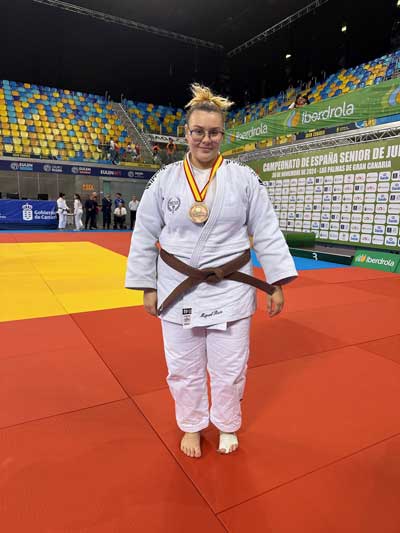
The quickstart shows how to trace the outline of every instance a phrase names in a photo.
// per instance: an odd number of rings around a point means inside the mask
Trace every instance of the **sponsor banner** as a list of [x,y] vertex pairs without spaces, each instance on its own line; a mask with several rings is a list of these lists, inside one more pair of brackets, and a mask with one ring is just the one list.
[[56,201],[26,200],[0,200],[0,229],[7,229],[7,227],[14,227],[23,226],[28,229],[43,228],[57,228]]
[[[319,241],[354,245],[361,248],[366,244],[391,251],[400,249],[399,227],[400,201],[400,141],[397,137],[380,141],[336,147],[278,157],[261,158],[248,163],[262,179],[280,221],[289,220],[288,214],[293,214],[293,219],[302,213],[309,213],[312,220],[321,222],[319,228],[313,227],[304,224],[290,225],[297,231],[314,231]],[[350,226],[338,227],[337,221],[352,222]]]
[[0,160],[0,171],[38,172],[60,174],[66,174],[101,177],[108,177],[138,179],[144,179],[149,180],[156,171],[131,168],[97,167],[97,166],[74,164],[70,165],[63,163],[44,163],[40,162]]
[[366,268],[370,268],[384,271],[389,272],[395,272],[398,267],[400,259],[400,255],[381,252],[375,252],[360,250],[355,255],[352,261],[352,265]]
[[170,135],[158,134],[152,134],[146,133],[145,135],[147,139],[148,139],[152,142],[168,143],[170,139],[172,139],[176,145],[180,145],[187,146],[187,142],[185,138],[186,137],[178,137]]
[[221,152],[252,142],[258,142],[270,138],[284,137],[296,133],[319,129],[328,129],[353,124],[359,127],[358,123],[368,120],[397,114],[400,110],[400,87],[397,79],[393,79],[379,84],[350,92],[346,94],[331,98],[299,108],[269,115],[257,120],[227,130]]

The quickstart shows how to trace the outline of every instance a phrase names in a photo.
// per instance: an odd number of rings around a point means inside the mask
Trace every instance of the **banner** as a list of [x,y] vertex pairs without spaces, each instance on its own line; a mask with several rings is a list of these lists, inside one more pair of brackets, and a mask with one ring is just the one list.
[[222,152],[253,142],[257,142],[267,139],[318,129],[330,128],[375,118],[393,115],[400,112],[400,79],[393,79],[376,85],[352,91],[345,94],[291,110],[268,115],[263,118],[226,130],[225,141],[222,147]]
[[395,254],[386,253],[380,252],[381,253],[362,250],[356,253],[353,259],[352,264],[354,266],[369,268],[389,272],[395,272],[399,264],[400,259],[399,255]]
[[317,241],[349,245],[357,247],[386,248],[392,250],[400,250],[400,138],[340,147],[252,161],[248,163],[263,180],[279,220],[282,231],[315,232]]
[[0,160],[0,171],[36,172],[58,174],[68,174],[100,177],[140,179],[148,180],[154,175],[155,171],[129,168],[111,167],[101,167],[82,164],[51,163],[47,162],[46,163],[29,161],[9,160],[3,160]]
[[56,202],[54,201],[26,200],[0,200],[0,230],[20,228],[33,229],[57,228]]

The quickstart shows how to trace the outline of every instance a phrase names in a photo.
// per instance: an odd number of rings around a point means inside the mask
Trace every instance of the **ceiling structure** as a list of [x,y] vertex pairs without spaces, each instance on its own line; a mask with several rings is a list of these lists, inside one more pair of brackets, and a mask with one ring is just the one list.
[[[292,83],[339,70],[343,66],[355,65],[388,52],[395,43],[395,22],[400,18],[396,0],[367,1],[359,0],[247,0],[162,0],[69,0],[69,4],[83,11],[79,13],[57,7],[58,0],[15,0],[8,4],[0,20],[0,78],[23,81],[101,94],[108,91],[115,100],[122,94],[134,100],[182,106],[189,97],[188,86],[193,80],[212,85],[218,91],[228,94],[239,104],[275,94]],[[314,3],[315,8],[281,28],[279,23]],[[279,30],[255,42],[250,40],[274,26]],[[92,10],[104,15],[103,19],[89,16],[84,10]],[[132,25],[113,22],[112,17],[131,21]],[[169,32],[188,38],[176,39]],[[251,45],[237,49],[248,40]],[[345,23],[348,32],[340,32]],[[150,25],[155,31],[144,31]],[[290,53],[291,59],[284,59]]]

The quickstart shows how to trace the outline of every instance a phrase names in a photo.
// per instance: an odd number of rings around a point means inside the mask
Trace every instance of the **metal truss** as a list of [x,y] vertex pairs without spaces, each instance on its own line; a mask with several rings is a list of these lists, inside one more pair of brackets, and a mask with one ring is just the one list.
[[144,31],[158,36],[176,40],[200,47],[223,51],[224,51],[224,47],[222,45],[199,39],[163,29],[149,25],[143,24],[132,20],[119,17],[79,6],[58,0],[33,0],[33,2],[60,9],[74,13],[87,16],[109,23],[113,23],[136,30]]
[[284,19],[271,27],[235,48],[229,51],[227,54],[228,58],[238,54],[244,50],[249,48],[255,44],[264,40],[285,27],[291,25],[295,21],[309,13],[327,2],[329,0],[316,0],[303,8]]
[[311,140],[300,141],[290,144],[263,149],[259,149],[249,153],[241,154],[236,158],[244,162],[262,158],[265,159],[275,157],[284,157],[292,154],[303,153],[335,147],[354,145],[385,139],[396,138],[400,138],[400,122],[396,122],[386,127],[378,126],[367,128],[350,133],[348,132],[326,136]]

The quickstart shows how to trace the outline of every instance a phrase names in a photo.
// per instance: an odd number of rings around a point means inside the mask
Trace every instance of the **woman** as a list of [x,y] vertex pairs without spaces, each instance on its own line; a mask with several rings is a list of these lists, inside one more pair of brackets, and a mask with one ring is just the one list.
[[69,209],[66,203],[65,198],[65,194],[61,192],[60,191],[57,201],[57,211],[59,219],[58,220],[58,229],[62,231],[66,228],[67,222],[67,216]]
[[75,193],[74,198],[74,212],[75,230],[73,231],[81,231],[83,228],[82,218],[83,212],[83,208],[80,195]]
[[[147,312],[161,318],[169,386],[175,401],[177,424],[184,433],[180,449],[189,457],[201,457],[200,433],[211,421],[220,431],[218,452],[229,453],[238,449],[237,432],[241,425],[240,401],[243,395],[249,350],[249,332],[251,316],[256,310],[256,290],[247,283],[257,284],[251,276],[252,272],[249,250],[249,234],[253,236],[255,250],[270,283],[275,284],[274,291],[268,298],[268,310],[271,317],[277,315],[283,307],[282,284],[293,279],[297,273],[265,189],[257,175],[248,166],[221,158],[219,151],[224,133],[224,111],[232,105],[227,99],[216,96],[207,88],[194,84],[192,88],[193,98],[189,103],[185,129],[189,150],[185,160],[163,167],[150,181],[139,206],[127,265],[126,288],[144,289],[144,306]],[[207,369],[210,376],[212,406],[209,412],[207,389]],[[161,247],[160,255],[156,246],[157,240]]]

